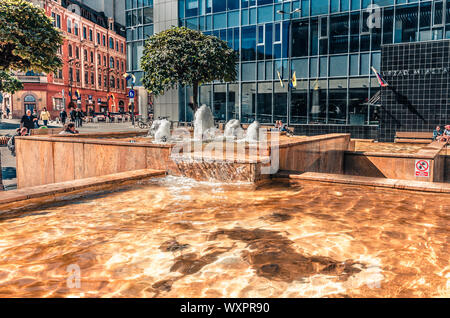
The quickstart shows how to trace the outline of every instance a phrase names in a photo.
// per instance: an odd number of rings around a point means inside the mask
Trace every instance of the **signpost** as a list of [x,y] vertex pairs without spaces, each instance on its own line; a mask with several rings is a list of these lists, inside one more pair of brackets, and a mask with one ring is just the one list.
[[130,99],[132,114],[132,124],[134,127],[135,123],[134,108],[134,102],[135,92],[133,88],[134,88],[132,83],[132,89],[129,91],[128,96]]
[[418,177],[429,177],[430,175],[430,167],[431,165],[429,160],[416,160],[415,169],[415,176]]

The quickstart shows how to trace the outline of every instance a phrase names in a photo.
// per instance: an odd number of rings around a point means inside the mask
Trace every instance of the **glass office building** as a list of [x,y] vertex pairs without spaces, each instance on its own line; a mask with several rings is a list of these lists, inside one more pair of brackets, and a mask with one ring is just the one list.
[[[200,88],[200,103],[210,106],[217,120],[226,121],[236,117],[245,123],[257,120],[263,123],[272,123],[278,119],[297,127],[298,132],[309,134],[328,132],[351,132],[360,137],[373,137],[377,132],[382,110],[379,96],[380,86],[371,70],[372,66],[379,70],[381,66],[381,46],[411,42],[440,40],[450,38],[450,1],[388,0],[195,0],[177,0],[179,25],[199,30],[222,39],[240,53],[239,76],[235,83],[211,83]],[[139,70],[139,64],[134,57],[139,57],[141,38],[145,36],[144,25],[130,32],[129,51],[133,56],[129,63],[130,69]],[[188,104],[192,99],[192,88],[184,88],[179,91],[179,121],[190,121],[193,117]],[[131,26],[146,18],[139,5],[153,1],[128,0],[127,11],[127,25]],[[297,79],[296,87],[289,86],[294,73]]]
[[127,48],[127,71],[136,75],[138,85],[142,76],[142,72],[140,68],[140,60],[142,56],[145,39],[153,34],[153,0],[126,0],[125,4],[126,12],[125,10],[126,26]]

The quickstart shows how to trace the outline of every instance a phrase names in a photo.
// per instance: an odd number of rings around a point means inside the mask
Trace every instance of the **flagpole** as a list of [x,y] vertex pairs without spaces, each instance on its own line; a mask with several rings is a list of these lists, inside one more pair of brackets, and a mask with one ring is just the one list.
[[[292,107],[291,103],[292,97],[291,98],[292,91],[291,87],[290,82],[292,78],[292,15],[295,13],[300,13],[302,9],[298,8],[291,12],[287,13],[282,10],[278,10],[277,13],[281,15],[288,14],[289,14],[289,21],[288,42],[289,47],[288,52],[288,68],[289,68],[288,72],[289,76],[288,75],[288,80],[287,105],[287,123],[288,127],[290,125],[291,115],[291,107]],[[273,117],[273,111],[272,113],[272,119]]]

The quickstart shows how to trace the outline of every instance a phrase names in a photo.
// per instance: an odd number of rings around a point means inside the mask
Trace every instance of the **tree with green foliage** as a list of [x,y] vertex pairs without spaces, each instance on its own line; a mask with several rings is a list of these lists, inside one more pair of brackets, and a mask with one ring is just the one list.
[[63,43],[63,37],[60,31],[54,27],[52,19],[46,15],[44,10],[25,0],[0,0],[0,71],[26,71],[31,70],[38,72],[51,73],[62,67],[62,60],[57,56],[58,49]]
[[21,81],[20,81],[10,73],[4,71],[0,71],[0,92],[3,93],[7,93],[14,94],[15,92],[23,89],[23,85]]
[[[52,73],[62,67],[62,61],[57,54],[59,48],[63,43],[63,38],[62,33],[53,26],[53,22],[51,18],[47,17],[44,10],[25,0],[0,0],[0,92],[4,92],[13,93],[22,88],[22,83],[10,74],[16,71],[24,71],[32,70],[36,72]],[[1,162],[0,165],[0,189],[3,188],[1,176]]]
[[238,53],[228,46],[226,42],[221,40],[214,36],[208,36],[199,31],[192,30],[184,27],[173,27],[167,30],[154,35],[147,39],[141,61],[141,66],[145,73],[142,80],[144,87],[156,97],[163,95],[168,89],[174,89],[180,86],[192,86],[194,102],[191,106],[194,113],[198,108],[198,88],[201,84],[215,81],[230,82],[235,81],[237,76],[237,65],[239,58]]

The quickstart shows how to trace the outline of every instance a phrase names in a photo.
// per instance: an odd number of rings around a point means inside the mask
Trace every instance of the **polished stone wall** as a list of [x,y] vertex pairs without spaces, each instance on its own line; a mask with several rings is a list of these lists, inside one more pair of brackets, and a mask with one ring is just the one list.
[[388,82],[389,86],[382,89],[382,106],[379,140],[393,142],[396,131],[414,132],[419,131],[431,132],[438,125],[450,124],[450,40],[436,41],[387,45],[382,47],[382,58],[381,69],[384,79]]

